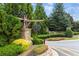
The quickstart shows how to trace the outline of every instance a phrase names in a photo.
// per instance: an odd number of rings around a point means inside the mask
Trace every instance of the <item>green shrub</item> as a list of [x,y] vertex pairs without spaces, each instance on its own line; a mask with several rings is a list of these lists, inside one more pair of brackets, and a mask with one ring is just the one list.
[[44,39],[52,37],[62,37],[66,36],[62,33],[58,33],[60,34],[48,34],[38,35],[38,38]]
[[42,39],[37,38],[39,37],[34,36],[32,42],[34,42],[32,43],[36,45],[39,44],[43,44],[44,40]]
[[3,47],[0,47],[0,56],[15,56],[21,53],[22,51],[23,53],[23,50],[21,46],[13,44],[9,44],[11,45],[7,45]]
[[65,35],[67,37],[72,37],[73,35],[73,30],[72,32],[71,28],[68,27],[66,30]]
[[43,44],[44,45],[38,45],[34,47],[33,52],[34,55],[39,55],[43,53],[48,50],[48,46]]
[[73,32],[74,35],[79,35],[79,32]]

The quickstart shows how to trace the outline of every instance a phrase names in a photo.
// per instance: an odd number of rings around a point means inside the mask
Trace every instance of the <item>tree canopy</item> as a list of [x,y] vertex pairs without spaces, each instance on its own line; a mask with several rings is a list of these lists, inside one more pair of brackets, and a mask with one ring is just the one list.
[[32,19],[32,16],[33,12],[32,14],[33,10],[32,5],[29,3],[8,3],[10,4],[5,4],[5,11],[9,14],[11,14],[15,16],[23,18],[24,15],[27,16],[28,19]]
[[63,3],[56,3],[54,6],[54,10],[52,12],[50,17],[49,18],[49,30],[56,31],[65,31],[67,29],[65,28],[71,26],[71,19],[69,14],[64,11],[64,8]]
[[[37,4],[36,3],[36,7],[34,13],[34,19],[37,20],[47,20],[47,16],[45,12],[44,7],[41,3]],[[33,24],[33,31],[35,29],[39,30],[38,32],[41,33],[45,33],[46,31],[46,26],[45,22],[47,21],[42,21],[44,22],[38,22]],[[39,29],[38,27],[39,25],[41,29],[40,30]],[[38,28],[36,28],[36,27],[37,27]]]

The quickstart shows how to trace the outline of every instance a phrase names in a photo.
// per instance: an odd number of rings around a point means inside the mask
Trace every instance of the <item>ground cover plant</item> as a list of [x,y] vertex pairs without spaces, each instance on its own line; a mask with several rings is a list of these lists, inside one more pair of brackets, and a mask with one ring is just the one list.
[[10,45],[6,45],[2,47],[0,47],[0,56],[15,56],[23,52],[23,50],[21,46],[14,44],[8,44]]

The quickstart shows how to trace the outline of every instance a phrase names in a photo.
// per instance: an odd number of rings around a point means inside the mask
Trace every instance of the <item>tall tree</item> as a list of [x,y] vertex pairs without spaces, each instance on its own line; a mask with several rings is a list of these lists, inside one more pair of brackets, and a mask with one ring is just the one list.
[[49,16],[49,30],[58,31],[63,31],[67,29],[65,28],[71,26],[70,17],[69,19],[69,14],[67,14],[64,10],[64,8],[63,3],[56,3],[54,7],[53,13],[52,11],[50,18]]
[[79,32],[79,21],[74,21],[73,24],[72,30],[78,32]]
[[41,20],[42,19],[43,20],[47,18],[47,16],[44,10],[44,8],[42,4],[40,3],[36,5],[36,8],[34,13],[35,15],[35,19],[37,19]]
[[40,28],[36,29],[40,31],[37,32],[41,33],[45,33],[46,27],[46,23],[45,25],[47,18],[47,16],[44,9],[43,5],[41,3],[37,3],[39,4],[36,4],[36,8],[34,12],[34,17],[35,15],[34,19],[37,20],[46,20],[44,22],[34,23],[34,24],[33,28],[35,25],[35,28],[39,25],[41,29],[40,30],[38,29]]
[[0,10],[0,45],[3,45],[8,42],[12,39],[19,38],[20,36],[21,22],[18,18],[11,15],[6,14],[6,12],[2,10]]
[[24,4],[26,3],[12,3],[14,4],[10,3],[9,4],[5,4],[5,11],[9,14],[11,14],[15,16],[20,17],[22,18],[24,15],[27,16],[28,19],[32,19],[32,16],[33,12],[32,14],[33,10],[32,5],[29,3]]

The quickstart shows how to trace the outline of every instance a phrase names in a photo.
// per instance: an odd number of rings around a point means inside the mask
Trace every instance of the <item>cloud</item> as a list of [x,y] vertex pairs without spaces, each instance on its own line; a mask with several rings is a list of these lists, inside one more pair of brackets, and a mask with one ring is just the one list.
[[74,6],[66,8],[65,7],[66,12],[70,14],[73,18],[75,20],[79,20],[79,7],[77,6],[74,7]]
[[66,11],[70,13],[70,12],[75,13],[79,13],[79,7],[69,7],[65,8]]

